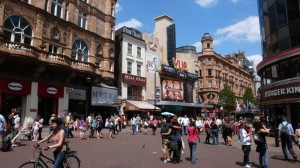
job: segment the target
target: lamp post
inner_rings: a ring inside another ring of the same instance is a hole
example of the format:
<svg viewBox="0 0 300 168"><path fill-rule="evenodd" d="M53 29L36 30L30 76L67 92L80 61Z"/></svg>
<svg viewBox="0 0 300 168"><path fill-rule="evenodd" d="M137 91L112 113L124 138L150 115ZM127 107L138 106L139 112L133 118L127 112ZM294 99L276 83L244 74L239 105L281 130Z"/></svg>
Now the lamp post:
<svg viewBox="0 0 300 168"><path fill-rule="evenodd" d="M156 70L155 68L154 75L154 115L156 111Z"/></svg>

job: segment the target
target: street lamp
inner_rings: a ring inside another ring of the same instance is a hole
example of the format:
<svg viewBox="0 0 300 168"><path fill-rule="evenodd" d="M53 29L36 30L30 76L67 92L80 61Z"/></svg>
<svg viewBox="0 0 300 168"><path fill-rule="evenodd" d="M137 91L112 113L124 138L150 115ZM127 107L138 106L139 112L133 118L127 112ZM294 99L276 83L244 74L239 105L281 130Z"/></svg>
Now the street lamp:
<svg viewBox="0 0 300 168"><path fill-rule="evenodd" d="M155 68L154 75L154 115L156 111L156 72L157 72Z"/></svg>

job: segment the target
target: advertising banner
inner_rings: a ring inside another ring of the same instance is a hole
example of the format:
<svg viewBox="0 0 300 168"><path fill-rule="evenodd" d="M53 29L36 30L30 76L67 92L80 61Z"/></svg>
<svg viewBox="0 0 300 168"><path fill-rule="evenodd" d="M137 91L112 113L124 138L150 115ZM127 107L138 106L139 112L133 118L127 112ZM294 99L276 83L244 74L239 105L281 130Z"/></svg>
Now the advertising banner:
<svg viewBox="0 0 300 168"><path fill-rule="evenodd" d="M155 73L158 69L158 63L159 65L158 59L158 55L150 54L152 53L147 53L146 60L146 68L147 72L151 73Z"/></svg>
<svg viewBox="0 0 300 168"><path fill-rule="evenodd" d="M171 80L163 80L162 83L162 98L163 100L178 101L183 101L184 99L184 95L183 82Z"/></svg>
<svg viewBox="0 0 300 168"><path fill-rule="evenodd" d="M91 93L91 105L98 106L107 105L111 105L117 103L118 99L118 90L116 89L107 88L103 87L94 87L93 85Z"/></svg>

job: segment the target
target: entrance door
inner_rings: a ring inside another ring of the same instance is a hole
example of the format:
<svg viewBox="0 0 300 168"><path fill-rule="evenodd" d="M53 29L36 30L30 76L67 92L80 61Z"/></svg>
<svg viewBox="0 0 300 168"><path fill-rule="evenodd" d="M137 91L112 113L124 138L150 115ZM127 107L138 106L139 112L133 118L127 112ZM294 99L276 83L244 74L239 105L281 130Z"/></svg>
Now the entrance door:
<svg viewBox="0 0 300 168"><path fill-rule="evenodd" d="M57 114L58 104L58 100L59 99L55 98L39 97L38 110L38 116L42 117L44 120L44 124L47 125L48 125L48 121L50 120L51 116L52 113Z"/></svg>
<svg viewBox="0 0 300 168"><path fill-rule="evenodd" d="M13 108L20 109L22 106L22 95L7 94L3 93L0 95L1 99L0 98L1 102L1 113L5 118L6 119L7 119L9 114L11 113L11 109Z"/></svg>

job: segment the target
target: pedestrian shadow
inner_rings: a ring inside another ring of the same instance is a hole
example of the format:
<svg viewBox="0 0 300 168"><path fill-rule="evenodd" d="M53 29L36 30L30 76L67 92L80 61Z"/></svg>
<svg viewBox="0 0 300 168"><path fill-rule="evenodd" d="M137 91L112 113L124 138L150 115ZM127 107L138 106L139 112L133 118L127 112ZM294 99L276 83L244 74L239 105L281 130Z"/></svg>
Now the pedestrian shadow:
<svg viewBox="0 0 300 168"><path fill-rule="evenodd" d="M251 167L255 167L259 168L260 166L260 165L253 162L250 162L251 166ZM236 162L235 161L236 165L243 167L244 167L243 162Z"/></svg>
<svg viewBox="0 0 300 168"><path fill-rule="evenodd" d="M269 158L276 160L280 160L284 161L284 157L282 156L276 155L274 155Z"/></svg>

